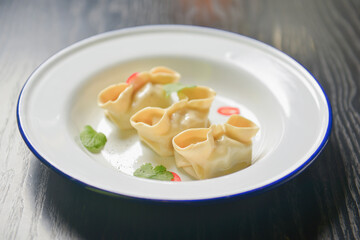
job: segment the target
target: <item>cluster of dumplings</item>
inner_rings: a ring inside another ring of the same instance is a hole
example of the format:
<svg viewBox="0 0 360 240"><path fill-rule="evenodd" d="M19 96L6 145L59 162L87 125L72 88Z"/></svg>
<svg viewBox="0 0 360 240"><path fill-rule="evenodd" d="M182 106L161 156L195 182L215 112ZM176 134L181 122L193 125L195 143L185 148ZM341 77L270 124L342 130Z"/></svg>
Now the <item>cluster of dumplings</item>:
<svg viewBox="0 0 360 240"><path fill-rule="evenodd" d="M238 115L232 115L225 124L217 125L211 125L208 116L210 108L216 94L211 88L200 86L185 88L178 92L178 101L173 102L162 87L166 84L179 82L180 74L166 67L156 67L147 72L136 73L125 83L110 86L101 91L98 96L98 105L104 109L107 117L121 129L128 129L135 128L141 140L161 156L174 156L177 167L182 169L196 179L207 179L231 173L251 165L252 153L252 143L251 138L256 135L259 128L251 121Z"/></svg>

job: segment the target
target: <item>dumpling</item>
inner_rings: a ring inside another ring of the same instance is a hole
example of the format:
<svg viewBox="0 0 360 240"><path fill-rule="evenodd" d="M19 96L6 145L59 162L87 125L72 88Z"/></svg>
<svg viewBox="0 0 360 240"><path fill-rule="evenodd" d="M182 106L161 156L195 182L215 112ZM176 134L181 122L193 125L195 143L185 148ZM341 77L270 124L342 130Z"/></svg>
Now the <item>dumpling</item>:
<svg viewBox="0 0 360 240"><path fill-rule="evenodd" d="M180 79L180 74L166 67L156 67L147 72L136 73L129 78L129 83L122 83L110 86L101 91L98 96L98 105L105 110L105 114L121 129L128 129L132 128L129 120L132 115L143 108L151 106L165 108L170 106L172 102L171 98L167 96L163 88L163 84L167 84L176 82Z"/></svg>
<svg viewBox="0 0 360 240"><path fill-rule="evenodd" d="M182 132L175 136L172 141L175 155L175 161L178 168L181 168L190 175L197 179L206 179L216 177L235 172L251 165L252 155L252 142L251 138L256 135L259 128L251 121L238 115L232 115L224 125L212 125L208 128L189 129Z"/></svg>
<svg viewBox="0 0 360 240"><path fill-rule="evenodd" d="M211 104L216 94L213 90L207 87L198 86L196 87L182 89L178 94L180 101L165 109L153 107L144 108L131 117L130 121L132 126L136 129L141 140L145 143L161 156L172 156L173 154L172 138L179 133L188 128L199 128L208 127L209 125L208 115Z"/></svg>

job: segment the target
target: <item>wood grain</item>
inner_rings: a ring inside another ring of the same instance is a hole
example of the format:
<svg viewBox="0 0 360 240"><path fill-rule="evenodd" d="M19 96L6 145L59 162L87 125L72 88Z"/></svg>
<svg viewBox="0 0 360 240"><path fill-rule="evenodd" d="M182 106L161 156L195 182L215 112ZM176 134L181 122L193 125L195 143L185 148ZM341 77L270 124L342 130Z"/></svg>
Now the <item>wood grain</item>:
<svg viewBox="0 0 360 240"><path fill-rule="evenodd" d="M79 0L75 1L35 0L2 0L0 4L0 217L0 239L211 239L360 239L360 92L360 0L323 0L315 1L277 0L271 1L251 0L150 0ZM18 95L27 78L36 67L57 51L75 42L98 33L134 26L148 24L185 24L215 27L242 34L270 44L293 57L306 67L319 81L328 95L333 111L333 131L327 147L321 156L298 177L275 189L247 198L218 203L198 204L178 204L148 203L104 196L90 191L56 174L45 166L28 150L17 129L15 112Z"/></svg>

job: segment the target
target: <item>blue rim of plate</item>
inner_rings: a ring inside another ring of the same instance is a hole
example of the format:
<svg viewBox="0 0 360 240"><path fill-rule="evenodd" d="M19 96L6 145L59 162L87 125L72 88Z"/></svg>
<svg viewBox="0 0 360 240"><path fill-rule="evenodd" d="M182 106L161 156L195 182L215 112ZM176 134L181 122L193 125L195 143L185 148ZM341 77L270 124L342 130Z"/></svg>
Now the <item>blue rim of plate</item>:
<svg viewBox="0 0 360 240"><path fill-rule="evenodd" d="M111 196L135 200L157 202L180 203L205 202L224 200L232 200L265 192L287 182L295 177L308 167L320 154L325 147L329 139L331 133L333 116L332 115L332 108L328 97L320 83L313 75L310 71L295 59L283 52L270 45L255 39L233 32L213 28L188 25L167 25L149 25L126 28L102 33L79 41L59 51L40 64L30 75L21 89L18 99L16 111L18 129L24 141L30 150L40 161L60 175L92 191ZM69 48L75 45L79 45L94 38L98 38L105 35L113 35L128 31L139 30L149 28L153 28L155 27L159 28L162 27L164 28L169 27L174 28L178 27L183 28L190 28L194 29L221 32L239 37L240 36L259 43L285 55L296 62L300 66L310 74L313 79L319 86L326 100L329 114L328 125L324 137L319 146L309 158L301 165L293 171L279 179L268 184L251 190L235 194L225 196L209 198L178 200L144 198L125 195L119 193L113 192L98 188L72 177L50 164L31 144L25 133L21 124L20 109L20 103L23 91L28 82L39 68L57 55L63 53Z"/></svg>

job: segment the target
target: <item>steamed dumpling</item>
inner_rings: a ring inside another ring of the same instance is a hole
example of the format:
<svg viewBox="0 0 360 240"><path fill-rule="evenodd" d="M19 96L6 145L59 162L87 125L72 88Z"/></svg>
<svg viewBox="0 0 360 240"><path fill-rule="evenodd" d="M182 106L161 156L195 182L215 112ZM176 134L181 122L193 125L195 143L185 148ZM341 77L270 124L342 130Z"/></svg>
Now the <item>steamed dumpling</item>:
<svg viewBox="0 0 360 240"><path fill-rule="evenodd" d="M171 105L172 102L170 97L167 97L162 85L177 82L180 77L179 73L165 67L156 67L147 72L143 72L135 74L129 83L122 83L110 86L101 91L98 96L98 105L104 109L105 109L105 114L121 129L128 129L132 128L129 120L132 115L143 108L151 106L165 108Z"/></svg>
<svg viewBox="0 0 360 240"><path fill-rule="evenodd" d="M232 115L224 125L213 125L208 128L187 129L174 137L172 142L174 149L176 166L181 168L196 179L206 179L220 176L240 170L251 165L252 153L252 143L251 138L256 135L259 128L251 121L243 117L236 115Z"/></svg>
<svg viewBox="0 0 360 240"><path fill-rule="evenodd" d="M172 138L179 133L186 129L193 128L201 128L209 126L208 114L212 102L216 94L213 90L207 87L198 86L196 87L183 89L178 94L180 101L165 109L153 107L144 108L131 117L130 121L132 126L136 129L141 140L145 143L161 156L172 156L173 154Z"/></svg>

